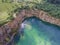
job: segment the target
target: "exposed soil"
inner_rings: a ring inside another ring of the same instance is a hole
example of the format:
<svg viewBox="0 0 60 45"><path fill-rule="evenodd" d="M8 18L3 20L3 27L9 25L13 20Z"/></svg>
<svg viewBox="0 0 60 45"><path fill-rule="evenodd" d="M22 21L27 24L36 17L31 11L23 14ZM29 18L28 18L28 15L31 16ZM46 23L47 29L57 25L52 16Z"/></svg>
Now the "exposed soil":
<svg viewBox="0 0 60 45"><path fill-rule="evenodd" d="M49 16L49 14L41 10L36 10L38 9L33 10L31 9L29 10L22 10L17 14L16 14L14 19L11 21L0 27L0 45L4 45L8 44L9 41L12 41L14 36L18 31L19 30L17 30L20 25L25 18L34 16L42 20L56 25L60 26L60 19L57 19L53 17ZM6 39L9 38L9 40ZM12 40L10 40L11 38ZM13 42L12 43L13 45Z"/></svg>

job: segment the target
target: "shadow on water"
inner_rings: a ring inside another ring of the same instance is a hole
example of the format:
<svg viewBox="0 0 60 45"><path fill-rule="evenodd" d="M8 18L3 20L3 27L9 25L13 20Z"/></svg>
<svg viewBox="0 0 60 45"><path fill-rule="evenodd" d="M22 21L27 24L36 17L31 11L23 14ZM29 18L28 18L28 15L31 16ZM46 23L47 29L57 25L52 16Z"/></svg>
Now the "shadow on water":
<svg viewBox="0 0 60 45"><path fill-rule="evenodd" d="M22 24L25 20L34 19L35 19L39 21L43 21L41 22L43 23L50 26L54 26L60 29L60 26L55 25L48 22L46 22L34 16L32 17L25 18L22 22Z"/></svg>
<svg viewBox="0 0 60 45"><path fill-rule="evenodd" d="M26 26L24 28L20 28L17 34L16 34L16 36L14 37L14 40L17 45L60 45L59 41L60 42L60 35L59 34L60 34L60 27L56 25L53 24L50 24L51 23L45 22L39 19L39 18L36 18L36 17L25 18L22 23L26 23L26 24L29 23L30 25L27 25L27 27ZM25 39L24 40L20 40L21 36L25 36ZM47 41L47 38L49 41ZM40 41L42 41L40 42ZM44 41L46 41L44 42ZM52 42L52 41L54 41ZM30 31L29 31L30 30ZM17 43L18 43L18 44ZM40 44L41 43L41 44ZM45 44L46 43L46 44Z"/></svg>
<svg viewBox="0 0 60 45"><path fill-rule="evenodd" d="M19 42L20 36L20 35L21 34L17 33L14 38L15 43Z"/></svg>

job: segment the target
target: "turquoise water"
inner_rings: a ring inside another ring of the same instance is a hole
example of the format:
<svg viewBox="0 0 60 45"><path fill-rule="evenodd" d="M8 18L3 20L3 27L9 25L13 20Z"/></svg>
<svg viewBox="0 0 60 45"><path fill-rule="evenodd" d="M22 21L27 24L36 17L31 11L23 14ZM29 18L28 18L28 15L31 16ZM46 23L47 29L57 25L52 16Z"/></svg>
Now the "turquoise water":
<svg viewBox="0 0 60 45"><path fill-rule="evenodd" d="M21 28L19 30L19 34L20 34L22 35L18 38L18 36L16 36L16 43L17 41L16 45L60 45L60 27L58 27L54 25L47 23L37 19L38 18L31 18L27 19L21 24ZM23 34L21 34L21 33L22 33Z"/></svg>

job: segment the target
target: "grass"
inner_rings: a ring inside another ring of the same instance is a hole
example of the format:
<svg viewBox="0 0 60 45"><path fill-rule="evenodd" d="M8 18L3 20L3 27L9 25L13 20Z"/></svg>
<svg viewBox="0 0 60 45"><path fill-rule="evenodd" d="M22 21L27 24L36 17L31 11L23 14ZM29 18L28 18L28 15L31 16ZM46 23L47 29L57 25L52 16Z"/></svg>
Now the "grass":
<svg viewBox="0 0 60 45"><path fill-rule="evenodd" d="M9 13L16 8L15 4L10 4L10 3L0 3L0 25L6 22L8 22L10 19L9 18L11 15L9 15ZM8 19L7 19L8 18Z"/></svg>
<svg viewBox="0 0 60 45"><path fill-rule="evenodd" d="M1 12L0 15L0 25L6 22L10 21L10 19L6 19L11 16L9 15L5 12Z"/></svg>
<svg viewBox="0 0 60 45"><path fill-rule="evenodd" d="M6 22L10 21L13 13L14 13L14 11L15 9L16 11L15 12L17 12L16 8L17 9L18 8L30 9L31 8L36 8L40 10L45 10L43 11L47 12L52 16L56 18L60 18L60 5L50 4L52 3L47 2L47 0L36 0L38 1L34 0L33 2L33 0L30 2L25 2L27 1L20 3L6 3L8 2L4 3L1 2L3 0L0 0L0 21L0 25L5 23ZM18 10L19 10L20 9L18 9Z"/></svg>
<svg viewBox="0 0 60 45"><path fill-rule="evenodd" d="M11 20L13 17L14 10L18 8L18 7L21 8L23 7L20 7L24 4L20 3L0 3L0 26Z"/></svg>
<svg viewBox="0 0 60 45"><path fill-rule="evenodd" d="M13 11L19 7L21 6L17 3L0 3L0 26L4 24L6 22L10 21L13 16Z"/></svg>
<svg viewBox="0 0 60 45"><path fill-rule="evenodd" d="M5 12L8 11L6 12L14 10L16 7L17 6L13 3L1 3L0 6L0 12Z"/></svg>
<svg viewBox="0 0 60 45"><path fill-rule="evenodd" d="M1 14L0 12L0 22L6 20L9 16L6 12L2 12Z"/></svg>

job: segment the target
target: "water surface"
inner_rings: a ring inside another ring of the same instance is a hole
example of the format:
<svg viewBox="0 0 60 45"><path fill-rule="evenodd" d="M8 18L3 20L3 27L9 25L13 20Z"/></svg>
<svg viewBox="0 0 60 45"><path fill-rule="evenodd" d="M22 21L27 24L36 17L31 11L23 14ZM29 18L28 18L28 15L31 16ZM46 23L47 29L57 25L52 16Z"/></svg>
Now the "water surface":
<svg viewBox="0 0 60 45"><path fill-rule="evenodd" d="M44 22L36 18L28 18L30 19L26 19L21 25L21 28L19 29L20 35L22 32L22 34L19 38L19 40L17 35L16 41L17 40L19 41L15 44L18 45L60 45L60 27L58 27L54 25Z"/></svg>

